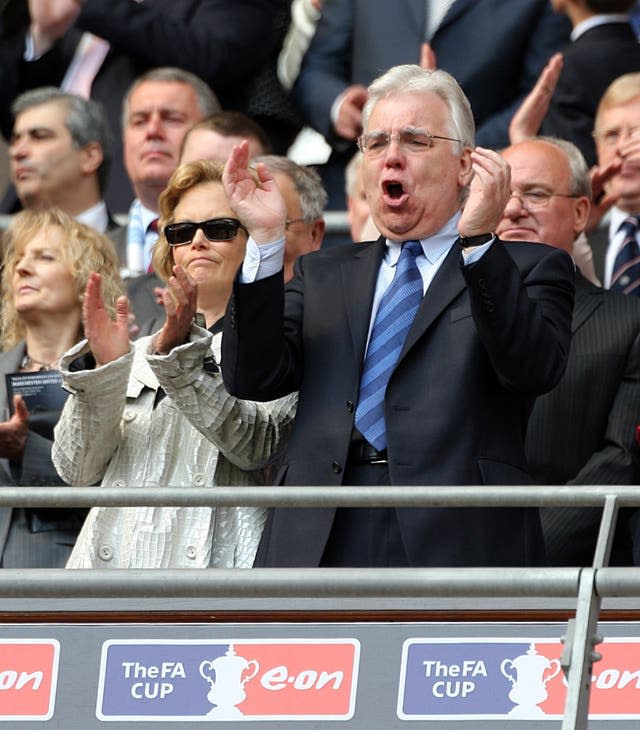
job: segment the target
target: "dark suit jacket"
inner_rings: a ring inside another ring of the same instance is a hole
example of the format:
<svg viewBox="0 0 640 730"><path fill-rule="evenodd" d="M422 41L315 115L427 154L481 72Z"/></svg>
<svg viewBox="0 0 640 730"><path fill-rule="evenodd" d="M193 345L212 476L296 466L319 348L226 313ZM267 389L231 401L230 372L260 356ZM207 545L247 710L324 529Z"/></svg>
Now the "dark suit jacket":
<svg viewBox="0 0 640 730"><path fill-rule="evenodd" d="M510 484L530 483L524 452L525 425L535 396L555 386L562 374L568 354L573 293L573 263L565 253L540 244L510 244L507 249L497 240L477 263L462 268L460 250L454 245L427 291L390 380L385 397L385 406L391 485ZM299 388L299 404L282 480L289 485L341 485L351 437L375 285L385 246L382 238L378 242L333 247L297 259L295 279L288 285L283 308L282 275L245 285L236 284L225 319L223 343L223 374L228 391L242 398L269 400ZM520 565L532 562L540 536L536 510L404 509L396 511L410 565ZM266 565L319 565L335 510L274 510L262 541L261 555Z"/></svg>
<svg viewBox="0 0 640 730"><path fill-rule="evenodd" d="M26 27L10 28L0 36L0 122L4 136L10 134L13 122L10 112L11 100L22 91L44 85L60 85L83 31L89 31L109 41L113 45L92 86L92 97L104 104L114 136L114 149L111 179L105 196L111 209L119 213L127 211L133 195L122 161L121 124L122 99L131 82L145 71L156 66L177 66L194 72L208 83L220 98L224 107L236 93L236 87L241 86L257 71L270 49L264 41L272 26L271 0L156 0L138 3L127 0L87 0L75 25L55 47L36 61L28 63L23 60Z"/></svg>
<svg viewBox="0 0 640 730"><path fill-rule="evenodd" d="M601 97L611 82L623 74L640 71L640 45L629 23L608 23L593 27L564 49L563 54L564 61L562 71L541 130L543 134L556 136L570 140L580 148L589 166L597 163L594 141L592 135L595 113Z"/></svg>
<svg viewBox="0 0 640 730"><path fill-rule="evenodd" d="M604 283L605 262L608 248L610 243L609 236L609 225L605 222L588 235L588 241L592 250L594 270L600 282Z"/></svg>
<svg viewBox="0 0 640 730"><path fill-rule="evenodd" d="M130 306L130 310L135 315L136 323L140 329L138 337L147 335L156 331L164 324L166 317L165 309L157 303L154 291L155 287L162 287L166 285L154 274L146 274L130 278L125 280Z"/></svg>
<svg viewBox="0 0 640 730"><path fill-rule="evenodd" d="M64 567L86 515L87 509L65 509L17 510L9 508L0 508L0 565L13 568ZM52 486L65 484L54 468L51 458L51 441L29 430L21 467L12 468L5 462L0 464L1 486ZM19 343L15 348L0 354L0 406L7 407L7 391L4 375L17 371L25 353L24 343Z"/></svg>
<svg viewBox="0 0 640 730"><path fill-rule="evenodd" d="M114 244L120 265L124 271L127 267L127 226L117 226L112 229L107 231L107 235L110 237Z"/></svg>
<svg viewBox="0 0 640 730"><path fill-rule="evenodd" d="M640 480L640 455L635 439L635 427L640 421L640 303L639 299L597 288L577 272L575 308L573 317L571 350L565 375L556 389L536 399L527 431L526 450L531 473L539 484L638 484ZM590 565L593 557L601 510L561 508L542 509L542 519L549 562L555 565ZM631 563L631 553L624 520L618 535L616 562Z"/></svg>
<svg viewBox="0 0 640 730"><path fill-rule="evenodd" d="M124 282L126 287L130 311L135 315L136 323L140 329L139 337L153 332L165 322L165 312L163 307L157 303L154 291L154 287L164 287L163 283L154 273L130 277L126 276ZM127 227L123 226L114 231L110 236L114 242L122 269L127 270Z"/></svg>
<svg viewBox="0 0 640 730"><path fill-rule="evenodd" d="M553 12L547 0L456 0L449 10L431 43L437 58L437 66L455 77L469 98L478 128L477 142L489 148L508 145L508 124L514 111L534 84L547 59L566 44L569 38L570 25L566 18ZM308 123L327 137L331 136L330 109L335 98L350 84L367 84L392 66L419 61L426 11L424 0L326 0L316 33L304 58L299 76L293 90L294 98Z"/></svg>

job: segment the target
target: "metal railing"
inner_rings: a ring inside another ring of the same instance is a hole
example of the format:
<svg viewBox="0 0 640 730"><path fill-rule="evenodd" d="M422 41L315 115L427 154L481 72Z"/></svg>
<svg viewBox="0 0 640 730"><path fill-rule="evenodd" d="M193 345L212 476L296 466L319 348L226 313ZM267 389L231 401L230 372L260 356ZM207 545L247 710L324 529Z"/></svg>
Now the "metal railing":
<svg viewBox="0 0 640 730"><path fill-rule="evenodd" d="M337 597L561 597L576 598L576 614L568 625L561 662L569 681L562 729L571 730L587 728L591 665L597 658L592 647L602 639L595 635L602 597L640 596L640 568L607 568L619 507L640 507L640 489L632 486L498 486L468 486L408 487L394 486L391 490L374 487L228 487L205 488L179 487L138 488L70 487L9 487L0 489L0 507L58 508L88 506L146 506L379 507L543 507L560 506L604 508L592 567L570 568L514 568L497 570L485 568L330 569L326 568L220 569L209 571L151 570L72 571L48 569L0 570L0 598L91 598L117 595L123 597L304 597L308 598Z"/></svg>

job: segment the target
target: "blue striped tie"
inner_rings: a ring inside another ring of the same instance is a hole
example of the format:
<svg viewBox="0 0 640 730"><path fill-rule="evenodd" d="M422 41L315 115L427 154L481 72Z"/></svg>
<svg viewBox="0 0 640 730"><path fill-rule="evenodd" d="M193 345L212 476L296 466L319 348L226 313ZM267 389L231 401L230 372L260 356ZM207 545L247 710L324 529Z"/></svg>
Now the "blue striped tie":
<svg viewBox="0 0 640 730"><path fill-rule="evenodd" d="M386 448L386 431L384 415L384 398L387 385L423 296L423 284L421 275L416 263L416 257L424 252L419 241L404 242L393 279L382 298L375 319L366 355L360 386L359 398L355 416L355 425L362 435L377 449L381 451Z"/></svg>
<svg viewBox="0 0 640 730"><path fill-rule="evenodd" d="M610 289L628 294L640 295L640 251L636 238L639 226L639 222L637 216L630 216L621 225L619 230L624 231L624 237L614 263Z"/></svg>

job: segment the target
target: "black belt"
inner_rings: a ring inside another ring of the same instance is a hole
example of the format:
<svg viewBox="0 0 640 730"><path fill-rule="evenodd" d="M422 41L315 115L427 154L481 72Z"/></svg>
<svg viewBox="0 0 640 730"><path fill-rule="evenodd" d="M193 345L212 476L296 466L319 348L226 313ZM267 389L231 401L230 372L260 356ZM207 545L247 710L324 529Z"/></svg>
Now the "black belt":
<svg viewBox="0 0 640 730"><path fill-rule="evenodd" d="M349 461L354 464L388 464L388 457L386 449L379 451L372 445L365 441L357 441L351 444L349 451Z"/></svg>

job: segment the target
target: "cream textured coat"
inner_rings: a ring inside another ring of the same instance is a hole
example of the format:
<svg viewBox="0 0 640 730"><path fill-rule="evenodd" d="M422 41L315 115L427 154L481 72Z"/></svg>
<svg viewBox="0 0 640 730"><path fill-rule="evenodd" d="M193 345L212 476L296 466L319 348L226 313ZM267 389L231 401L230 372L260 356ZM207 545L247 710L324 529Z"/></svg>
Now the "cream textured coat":
<svg viewBox="0 0 640 730"><path fill-rule="evenodd" d="M189 342L176 348L167 356L152 355L154 336L139 339L127 355L96 369L70 372L70 363L89 350L85 340L66 353L60 363L66 387L71 393L57 426L52 456L60 475L71 485L136 486L243 486L263 484L262 468L275 456L296 410L296 396L265 403L236 400L225 391L220 373L208 373L202 365L212 352L217 363L220 359L220 334L213 337L208 331L193 326ZM73 568L158 568L251 567L267 513L263 508L95 507L90 511L66 567ZM168 394L153 408L159 386Z"/></svg>

